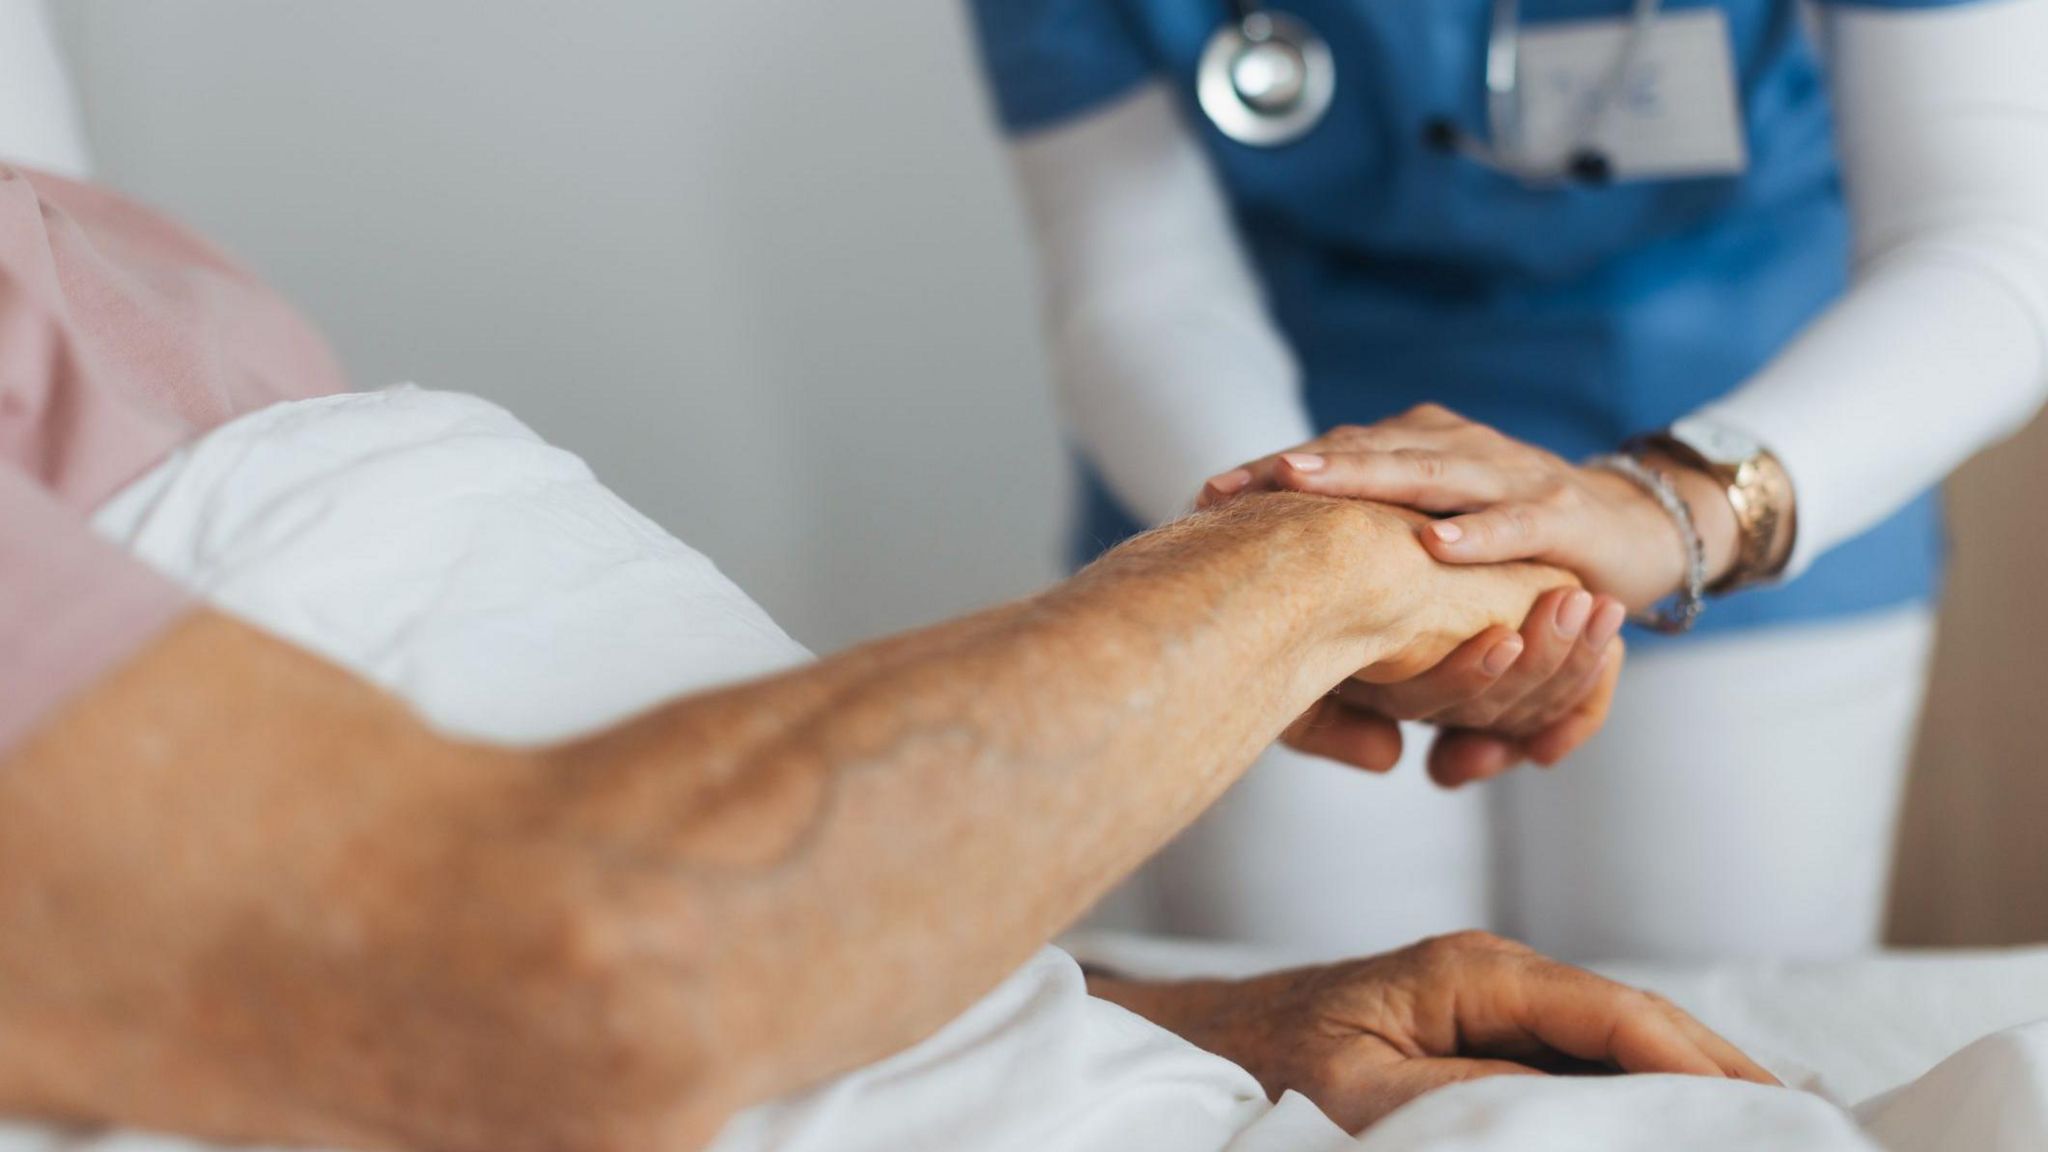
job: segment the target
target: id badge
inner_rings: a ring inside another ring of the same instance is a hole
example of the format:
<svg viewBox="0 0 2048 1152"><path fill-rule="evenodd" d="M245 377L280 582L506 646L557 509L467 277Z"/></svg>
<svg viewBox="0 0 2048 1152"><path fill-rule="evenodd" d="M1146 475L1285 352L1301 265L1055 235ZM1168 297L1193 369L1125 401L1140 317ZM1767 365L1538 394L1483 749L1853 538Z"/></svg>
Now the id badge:
<svg viewBox="0 0 2048 1152"><path fill-rule="evenodd" d="M1661 13L1646 34L1636 62L1611 93L1591 145L1605 155L1617 180L1652 180L1741 174L1748 166L1744 124L1726 12L1716 7ZM1526 27L1521 31L1519 53L1520 155L1535 160L1565 156L1577 143L1587 107L1599 99L1625 48L1631 21L1624 18Z"/></svg>

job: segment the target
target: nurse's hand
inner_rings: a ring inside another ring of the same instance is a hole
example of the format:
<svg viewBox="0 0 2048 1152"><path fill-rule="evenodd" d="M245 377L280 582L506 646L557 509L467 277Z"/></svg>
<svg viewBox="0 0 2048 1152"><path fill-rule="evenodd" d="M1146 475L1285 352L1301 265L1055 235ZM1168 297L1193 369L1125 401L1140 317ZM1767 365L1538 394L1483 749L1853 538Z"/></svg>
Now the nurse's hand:
<svg viewBox="0 0 2048 1152"><path fill-rule="evenodd" d="M1642 610L1678 590L1684 578L1684 546L1672 521L1655 499L1628 479L1604 470L1578 467L1553 454L1434 405L1426 405L1369 427L1341 427L1301 447L1261 459L1209 480L1197 502L1204 507L1252 490L1285 489L1393 503L1445 516L1422 527L1423 545L1440 560L1457 565L1535 559L1573 571L1594 591L1614 597L1633 610ZM1706 549L1709 582L1726 571L1735 556L1736 524L1722 491L1708 476L1661 461L1692 510Z"/></svg>
<svg viewBox="0 0 2048 1152"><path fill-rule="evenodd" d="M1502 775L1527 758L1547 766L1558 763L1598 731L1606 719L1623 660L1624 646L1618 636L1625 614L1619 602L1577 589L1559 588L1538 599L1519 631L1498 626L1472 638L1424 675L1398 683L1380 684L1357 678L1343 683L1283 735L1283 742L1298 750L1377 772L1392 770L1404 747L1397 720L1424 721L1440 729L1428 758L1428 773L1441 787L1454 788Z"/></svg>

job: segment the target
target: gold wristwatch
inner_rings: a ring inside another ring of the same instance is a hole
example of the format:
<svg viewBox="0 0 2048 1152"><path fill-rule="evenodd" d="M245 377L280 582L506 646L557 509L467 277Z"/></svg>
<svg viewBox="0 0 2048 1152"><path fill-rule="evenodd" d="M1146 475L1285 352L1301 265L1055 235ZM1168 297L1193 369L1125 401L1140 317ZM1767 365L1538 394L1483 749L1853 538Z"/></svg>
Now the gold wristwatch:
<svg viewBox="0 0 2048 1152"><path fill-rule="evenodd" d="M1677 422L1663 432L1640 438L1633 447L1665 454L1681 464L1704 473L1723 486L1737 523L1739 536L1736 557L1729 571L1707 590L1716 596L1772 580L1784 571L1793 550L1797 528L1796 503L1791 478L1777 457L1747 433L1709 420L1690 418Z"/></svg>

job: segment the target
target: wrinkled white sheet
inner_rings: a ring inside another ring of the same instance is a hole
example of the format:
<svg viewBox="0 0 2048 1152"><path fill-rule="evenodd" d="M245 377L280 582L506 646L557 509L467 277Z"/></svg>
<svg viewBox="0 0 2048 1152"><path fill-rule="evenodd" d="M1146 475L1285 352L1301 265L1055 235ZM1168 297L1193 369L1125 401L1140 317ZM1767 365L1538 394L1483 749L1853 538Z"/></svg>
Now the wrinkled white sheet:
<svg viewBox="0 0 2048 1152"><path fill-rule="evenodd" d="M721 1139L718 1152L898 1152L921 1149L1136 1150L1527 1152L1612 1149L1989 1150L2048 1147L2048 1029L2012 1027L2048 1015L2048 953L1871 961L1837 966L1620 972L1662 989L1810 1092L1670 1077L1588 1080L1498 1079L1443 1091L1417 1102L1354 1142L1298 1095L1271 1106L1246 1073L1109 1004L1087 998L1073 960L1051 948L927 1043L806 1094L743 1114ZM587 730L671 696L787 666L807 655L708 562L612 497L574 457L549 447L499 409L471 398L405 388L284 405L227 425L133 485L100 511L100 529L216 603L377 680L447 729L503 740L545 740ZM167 1152L185 1143L154 1136L0 1125L0 1152ZM1137 971L1227 970L1246 958L1141 941L1089 942ZM1998 1034L1927 1072L1949 1052L1993 1031ZM1912 1082L1853 1113L1840 1107Z"/></svg>

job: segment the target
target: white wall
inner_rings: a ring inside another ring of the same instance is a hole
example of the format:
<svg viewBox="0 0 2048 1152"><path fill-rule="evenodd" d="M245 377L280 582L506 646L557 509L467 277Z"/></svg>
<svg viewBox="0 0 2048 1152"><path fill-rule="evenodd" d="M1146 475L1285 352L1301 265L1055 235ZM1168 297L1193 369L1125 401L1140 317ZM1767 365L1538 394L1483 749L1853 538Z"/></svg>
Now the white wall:
<svg viewBox="0 0 2048 1152"><path fill-rule="evenodd" d="M360 386L406 379L488 395L588 459L617 490L717 560L805 642L824 649L1026 590L1055 573L1066 482L1044 389L1026 250L969 52L962 0L558 0L58 0L102 177L192 222L269 275L326 327Z"/></svg>

